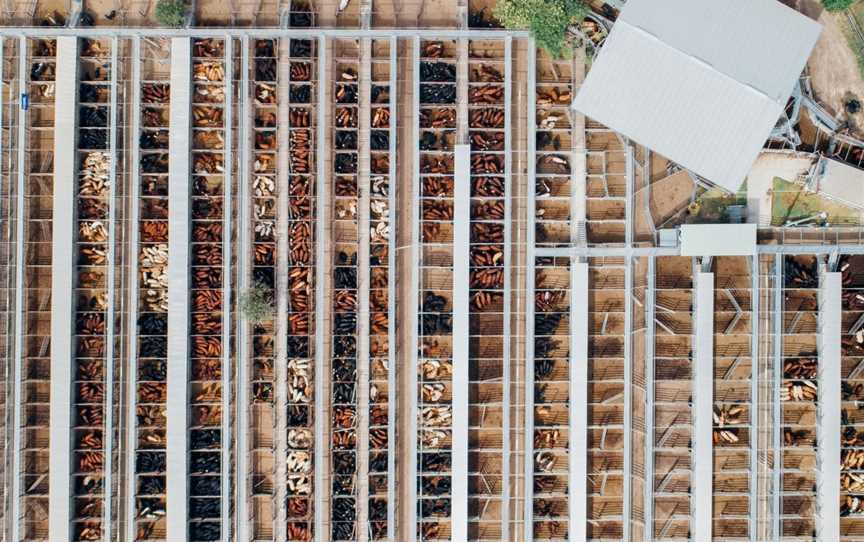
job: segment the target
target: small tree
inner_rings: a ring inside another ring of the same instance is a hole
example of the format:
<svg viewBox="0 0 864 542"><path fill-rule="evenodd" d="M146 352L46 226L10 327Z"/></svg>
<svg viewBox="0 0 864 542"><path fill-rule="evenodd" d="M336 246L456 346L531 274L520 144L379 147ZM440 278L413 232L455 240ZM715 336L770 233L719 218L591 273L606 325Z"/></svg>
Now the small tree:
<svg viewBox="0 0 864 542"><path fill-rule="evenodd" d="M160 25L171 27L179 27L183 25L186 15L187 8L184 2L180 0L159 0L155 9L155 18Z"/></svg>
<svg viewBox="0 0 864 542"><path fill-rule="evenodd" d="M238 300L240 312L246 317L251 324L256 325L261 324L274 317L275 310L272 292L270 288L261 283L257 283L252 287L241 293Z"/></svg>
<svg viewBox="0 0 864 542"><path fill-rule="evenodd" d="M507 29L516 30L529 30L539 46L554 57L559 58L566 49L571 39L580 35L578 25L584 17L588 14L589 10L581 0L498 0L494 10L494 15Z"/></svg>
<svg viewBox="0 0 864 542"><path fill-rule="evenodd" d="M831 11L840 11L844 10L848 8L853 4L855 0L821 0L826 10Z"/></svg>

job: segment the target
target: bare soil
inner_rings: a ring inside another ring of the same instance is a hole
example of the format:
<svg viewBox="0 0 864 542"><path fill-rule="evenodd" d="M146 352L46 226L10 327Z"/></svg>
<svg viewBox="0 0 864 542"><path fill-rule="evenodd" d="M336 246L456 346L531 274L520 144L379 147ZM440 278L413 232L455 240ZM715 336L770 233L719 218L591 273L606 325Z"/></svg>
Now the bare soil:
<svg viewBox="0 0 864 542"><path fill-rule="evenodd" d="M808 63L812 86L816 100L834 115L844 115L843 103L853 96L864 102L864 83L855 53L851 50L844 32L844 23L845 14L834 14L825 11L818 19L823 26L822 33ZM861 129L864 125L864 113L858 113L852 116L858 128L858 133L862 133Z"/></svg>
<svg viewBox="0 0 864 542"><path fill-rule="evenodd" d="M39 21L46 17L52 15L55 11L61 14L65 17L67 17L72 3L68 0L41 0L37 2L37 7L35 15ZM24 1L23 4L30 4L30 2Z"/></svg>

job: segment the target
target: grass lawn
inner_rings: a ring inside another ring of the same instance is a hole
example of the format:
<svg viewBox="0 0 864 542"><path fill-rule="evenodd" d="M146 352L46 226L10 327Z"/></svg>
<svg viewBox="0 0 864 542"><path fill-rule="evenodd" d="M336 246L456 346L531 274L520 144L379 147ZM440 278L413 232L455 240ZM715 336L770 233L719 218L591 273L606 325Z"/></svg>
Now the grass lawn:
<svg viewBox="0 0 864 542"><path fill-rule="evenodd" d="M824 211L828 214L827 221L832 225L861 225L861 214L858 210L848 207L814 194L804 191L803 185L786 181L780 178L775 177L773 181L772 198L772 226L783 226L788 221L792 221L812 216Z"/></svg>

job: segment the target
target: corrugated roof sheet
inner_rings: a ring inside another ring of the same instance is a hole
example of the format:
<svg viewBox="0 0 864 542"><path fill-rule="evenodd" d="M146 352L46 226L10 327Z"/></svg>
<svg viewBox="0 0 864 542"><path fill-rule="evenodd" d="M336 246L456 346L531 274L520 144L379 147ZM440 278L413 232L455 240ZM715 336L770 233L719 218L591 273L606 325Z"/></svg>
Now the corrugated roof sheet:
<svg viewBox="0 0 864 542"><path fill-rule="evenodd" d="M782 112L821 30L821 25L774 0L629 0L573 102L575 109L659 153L731 192L738 189Z"/></svg>
<svg viewBox="0 0 864 542"><path fill-rule="evenodd" d="M829 158L822 157L819 167L824 168L819 183L819 190L820 194L858 208L864 208L864 171L848 164Z"/></svg>

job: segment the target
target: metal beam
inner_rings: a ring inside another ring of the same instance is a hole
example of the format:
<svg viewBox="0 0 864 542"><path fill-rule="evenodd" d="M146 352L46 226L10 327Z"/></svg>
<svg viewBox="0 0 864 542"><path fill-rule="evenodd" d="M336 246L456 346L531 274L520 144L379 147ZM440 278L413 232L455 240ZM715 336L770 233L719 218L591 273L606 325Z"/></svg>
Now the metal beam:
<svg viewBox="0 0 864 542"><path fill-rule="evenodd" d="M841 443L842 419L841 392L841 376L842 274L838 272L829 272L821 274L818 305L819 335L818 353L819 361L817 428L817 507L817 525L816 534L818 542L829 542L841 539L840 516Z"/></svg>
<svg viewBox="0 0 864 542"><path fill-rule="evenodd" d="M644 500L645 534L644 538L646 542L654 540L653 524L654 520L654 472L655 386L654 378L655 368L655 323L656 313L655 308L656 286L656 258L649 255L648 260L647 279L645 299L645 392L647 401L645 419L646 428L645 433L645 481L646 485Z"/></svg>
<svg viewBox="0 0 864 542"><path fill-rule="evenodd" d="M276 433L274 441L275 447L275 496L274 509L276 513L274 531L274 542L285 542L286 538L287 511L285 506L275 505L286 501L287 495L287 384L288 288L289 238L290 180L290 149L289 144L290 132L288 123L280 122L277 126L277 138L282 144L278 146L277 184L278 188L278 209L276 225L277 259L277 271L275 279L276 315L275 329L276 335L275 359ZM278 74L279 118L288 118L290 109L290 72L291 62L282 61L283 57L290 57L290 43L288 39L280 39L278 51ZM249 158L245 166L248 176Z"/></svg>
<svg viewBox="0 0 864 542"><path fill-rule="evenodd" d="M588 538L587 526L588 508L588 405L590 401L589 388L589 346L590 320L587 302L573 302L577 299L584 300L589 299L589 264L571 261L570 282L569 387L569 434L568 467L569 493L568 497L569 537L570 542L586 542Z"/></svg>
<svg viewBox="0 0 864 542"><path fill-rule="evenodd" d="M560 257L571 253L578 257L629 257L652 256L680 256L681 252L679 247L650 247L602 246L586 247L572 246L570 247L537 247L536 252L537 257ZM776 244L774 245L756 245L756 255L788 254L799 255L830 255L836 253L854 255L864 255L864 244L812 245ZM752 256L752 254L743 254L740 256Z"/></svg>
<svg viewBox="0 0 864 542"><path fill-rule="evenodd" d="M317 198L315 232L315 330L315 372L314 422L315 436L314 487L314 531L316 536L329 541L328 515L323 512L328 509L329 481L326 475L328 460L326 443L330 441L327 433L326 404L327 390L324 385L325 361L329 355L325 350L325 338L323 332L326 271L324 234L327 230L329 197L326 191L327 185L325 174L329 153L323 151L328 147L325 127L328 99L327 37L320 34L317 40L318 48L318 91L316 189Z"/></svg>
<svg viewBox="0 0 864 542"><path fill-rule="evenodd" d="M276 27L240 28L213 27L169 28L97 27L5 27L0 29L0 37L15 37L50 38L68 36L87 38L114 37L151 37L220 38L224 37L241 38L245 36L253 39L260 38L320 39L331 38L359 39L365 37L379 39L402 38L444 39L500 39L508 36L516 38L529 38L529 31L493 29L387 29L383 28L371 29L356 28L352 29L324 28L317 27L303 28L280 28Z"/></svg>
<svg viewBox="0 0 864 542"><path fill-rule="evenodd" d="M410 497L405 506L408 510L407 521L408 542L417 542L417 507L418 439L418 372L420 340L418 328L419 324L420 254L420 184L419 145L413 144L412 196L411 201L412 220L412 263L410 273L411 284L410 315L411 342L408 347L410 363L408 371L408 378L410 385L407 391L410 397L409 428L409 454L408 458L410 477L404 482L408 484ZM419 141L419 71L420 37L415 37L411 44L413 68L412 72L413 86L412 94L414 118L412 129L414 142Z"/></svg>
<svg viewBox="0 0 864 542"><path fill-rule="evenodd" d="M510 540L510 488L511 442L510 438L511 424L510 414L511 410L511 301L512 246L512 144L512 103L512 39L504 38L504 67L505 139L504 148L505 172L504 203L505 207L504 248L503 334L502 355L503 362L502 373L502 428L503 432L502 445L502 462L501 527L501 541L506 542Z"/></svg>
<svg viewBox="0 0 864 542"><path fill-rule="evenodd" d="M453 237L453 297L452 301L453 319L452 346L453 371L452 378L452 450L451 537L454 542L462 542L468 539L469 449L469 404L470 320L469 316L470 304L469 284L470 280L470 178L471 158L470 145L455 145L455 154Z"/></svg>
<svg viewBox="0 0 864 542"><path fill-rule="evenodd" d="M167 542L182 542L187 539L188 459L189 338L190 234L190 153L191 117L191 40L187 38L173 38L171 45L169 156L169 198L172 206L169 215L168 303L167 368L167 429L166 458L168 466L166 489L167 503L166 518Z"/></svg>
<svg viewBox="0 0 864 542"><path fill-rule="evenodd" d="M114 350L116 327L115 303L116 299L115 276L116 270L119 266L116 259L117 213L117 158L119 151L117 146L118 92L118 56L119 39L114 37L111 46L111 66L109 138L111 153L109 171L109 200L107 285L106 338L105 365L104 428L103 433L104 443L102 536L105 542L111 542L113 537L113 483L114 403Z"/></svg>
<svg viewBox="0 0 864 542"><path fill-rule="evenodd" d="M5 306L4 311L6 315L5 325L6 341L3 354L5 365L4 369L5 385L3 398L6 402L4 406L3 431L4 438L3 447L4 475L5 479L3 508L0 514L3 518L0 528L5 534L9 521L7 504L10 500L8 471L10 419L8 407L18 399L14 396L10 397L10 381L15 375L10 368L14 351L10 349L9 338L19 334L18 330L10 327L10 309L16 309L10 299L10 292L11 286L9 274L11 270L12 220L14 206L12 202L12 173L11 160L8 164L8 177L3 175L3 162L6 162L3 155L4 144L3 133L4 127L3 123L5 106L4 89L5 82L4 75L5 62L0 60L0 194L6 193L8 205L3 226L6 237L8 250L6 261L6 268L7 274L4 278L5 292ZM5 40L0 37L0 59L4 59ZM11 147L11 139L13 131L13 117L11 113L8 129ZM10 76L9 95L11 101L15 95L11 83ZM6 184L5 193L3 187L4 181ZM18 262L16 256L16 268Z"/></svg>
<svg viewBox="0 0 864 542"><path fill-rule="evenodd" d="M536 161L532 158L536 153L536 47L532 38L528 43L527 52L527 99L527 147L529 159L527 161L527 193L526 262L526 293L525 316L526 325L524 344L525 357L524 414L524 445L525 449L523 462L524 490L524 542L533 542L533 531L534 515L533 511L534 437L534 389L535 367L534 357L535 267L535 252L536 194L534 185L536 181Z"/></svg>
<svg viewBox="0 0 864 542"><path fill-rule="evenodd" d="M634 147L632 142L626 142L625 149L625 231L625 242L627 247L633 246L634 230L633 208L635 177L635 166Z"/></svg>
<svg viewBox="0 0 864 542"><path fill-rule="evenodd" d="M26 262L24 239L25 221L25 199L24 195L26 180L24 167L26 152L28 113L23 104L19 102L18 114L17 151L16 253L15 306L15 348L13 398L13 441L10 540L15 541L20 540L21 499L22 495L21 486L22 475L21 471L22 425L22 382L23 378L24 318L25 303L24 292L24 277ZM27 60L28 56L27 40L22 36L19 40L18 51L19 55L18 72L19 85L18 92L19 100L29 91L27 81L29 72Z"/></svg>
<svg viewBox="0 0 864 542"><path fill-rule="evenodd" d="M714 305L714 273L699 272L695 278L694 306L695 312L694 374L693 393L693 423L692 452L693 470L692 497L694 542L710 542L712 538L713 456L712 435L713 431Z"/></svg>
<svg viewBox="0 0 864 542"><path fill-rule="evenodd" d="M633 258L628 256L625 260L625 278L624 294L625 298L624 331L624 428L623 485L623 540L631 540L632 524L632 479L631 475L633 461L632 457L633 403L632 399L633 373L633 305L632 299L633 279Z"/></svg>
<svg viewBox="0 0 864 542"><path fill-rule="evenodd" d="M751 542L758 542L757 530L758 504L759 495L758 488L758 474L759 418L758 412L759 406L759 326L760 292L759 287L760 269L758 256L754 256L750 259L751 265L751 350L750 354L751 364L751 412L756 413L750 416L751 451L750 460L750 475L749 529Z"/></svg>
<svg viewBox="0 0 864 542"><path fill-rule="evenodd" d="M390 58L390 72L389 76L390 92L389 108L390 112L390 120L388 197L390 228L390 234L388 246L388 299L392 301L388 305L388 473L387 482L388 492L387 533L388 540L395 540L397 499L396 488L396 434L397 362L395 351L397 342L396 322L397 314L395 301L397 297L396 278L396 261L398 223L397 204L398 171L397 140L398 131L396 94L398 82L398 42L396 38L390 38L389 48ZM416 302L411 312L416 315ZM408 370L416 374L416 366ZM416 352L416 345L409 348Z"/></svg>
<svg viewBox="0 0 864 542"><path fill-rule="evenodd" d="M772 506L773 538L774 542L779 542L781 538L781 489L782 439L780 390L782 374L783 358L783 306L784 299L783 288L783 256L776 255L774 265L774 314L773 359L774 363L773 378L773 449Z"/></svg>
<svg viewBox="0 0 864 542"><path fill-rule="evenodd" d="M56 540L70 540L71 519L72 411L72 367L75 354L73 317L75 294L75 247L77 227L75 223L77 176L76 144L77 140L78 42L75 37L65 37L57 40L57 55L55 85L54 161L53 167L54 177L52 222L51 333L50 427L50 456L53 460L49 470L49 507L48 530Z"/></svg>
<svg viewBox="0 0 864 542"><path fill-rule="evenodd" d="M12 174L11 161L9 162L8 177L3 175L4 150L3 125L5 100L3 92L5 83L4 74L5 63L0 60L0 194L4 194L3 185L6 181L5 193L7 197L7 214L3 226L9 250L7 254L6 265L7 274L4 278L5 292L5 306L4 311L7 316L5 323L6 342L4 350L5 369L4 374L6 382L3 398L6 402L4 410L4 440L3 444L4 456L4 467L8 467L9 452L10 412L9 406L18 400L15 396L10 396L10 380L16 376L10 367L13 363L14 350L10 350L9 337L20 334L18 330L10 327L10 309L16 308L10 299L10 291L11 287L9 274L11 266L12 220L14 206L12 202ZM3 518L0 528L6 533L9 522L7 503L10 502L9 489L9 472L4 469L5 479L3 509L1 514ZM11 113L8 129L11 147L11 140L13 129L12 119L15 117ZM3 59L5 40L0 37L0 59ZM9 94L10 102L15 95L12 89L10 76ZM16 255L16 269L18 259ZM18 498L13 496L12 500Z"/></svg>
<svg viewBox="0 0 864 542"><path fill-rule="evenodd" d="M137 323L139 287L138 263L139 251L139 205L129 205L128 231L129 239L128 243L127 280L129 286L128 305L129 314L133 316L128 327L127 368L127 407L125 417L127 425L125 463L125 506L122 523L125 527L125 540L134 540L136 531L135 524L136 509L135 504L136 485L135 480L135 453L137 442L137 417L136 413L137 391L137 355L138 327ZM141 60L140 38L136 37L132 39L131 78L132 97L131 101L130 152L130 164L129 202L138 202L140 187L140 171L139 138L141 122Z"/></svg>
<svg viewBox="0 0 864 542"><path fill-rule="evenodd" d="M233 144L234 94L234 40L226 35L224 50L224 72L225 88L224 127L223 218L222 257L223 263L222 330L222 425L221 444L222 448L221 489L221 537L223 542L231 542L231 512L233 505L231 495L231 483L232 469L227 467L232 464L232 454L231 417L227 414L231 412L232 368L231 344L233 331L231 306L232 294L232 282L231 278L233 262L232 254L233 170L232 148ZM244 410L249 405L241 404Z"/></svg>
<svg viewBox="0 0 864 542"><path fill-rule="evenodd" d="M370 421L369 410L370 352L370 255L370 171L371 167L370 144L371 105L372 49L371 39L365 38L360 41L359 94L358 167L358 194L357 199L358 215L358 260L360 264L357 270L358 277L357 368L357 457L356 461L357 477L356 535L358 542L367 542L369 538L368 506L369 500L369 431Z"/></svg>
<svg viewBox="0 0 864 542"><path fill-rule="evenodd" d="M237 318L238 325L237 354L237 424L236 435L237 463L235 532L238 542L246 542L251 540L253 531L250 527L256 518L250 516L248 504L251 494L247 473L251 471L248 446L249 416L249 399L250 373L249 368L251 364L250 345L252 327L243 311L238 311ZM239 176L238 189L239 203L237 207L238 233L237 279L239 292L244 292L249 288L250 278L250 254L249 250L251 245L249 152L251 125L251 117L249 93L249 78L250 62L248 37L241 39L241 61L239 90L240 112L238 123L238 166ZM274 435L274 442L279 440L279 435ZM284 142L279 148L288 147ZM279 93L280 101L285 99ZM279 141L287 142L287 137ZM283 192L281 185L278 194Z"/></svg>

